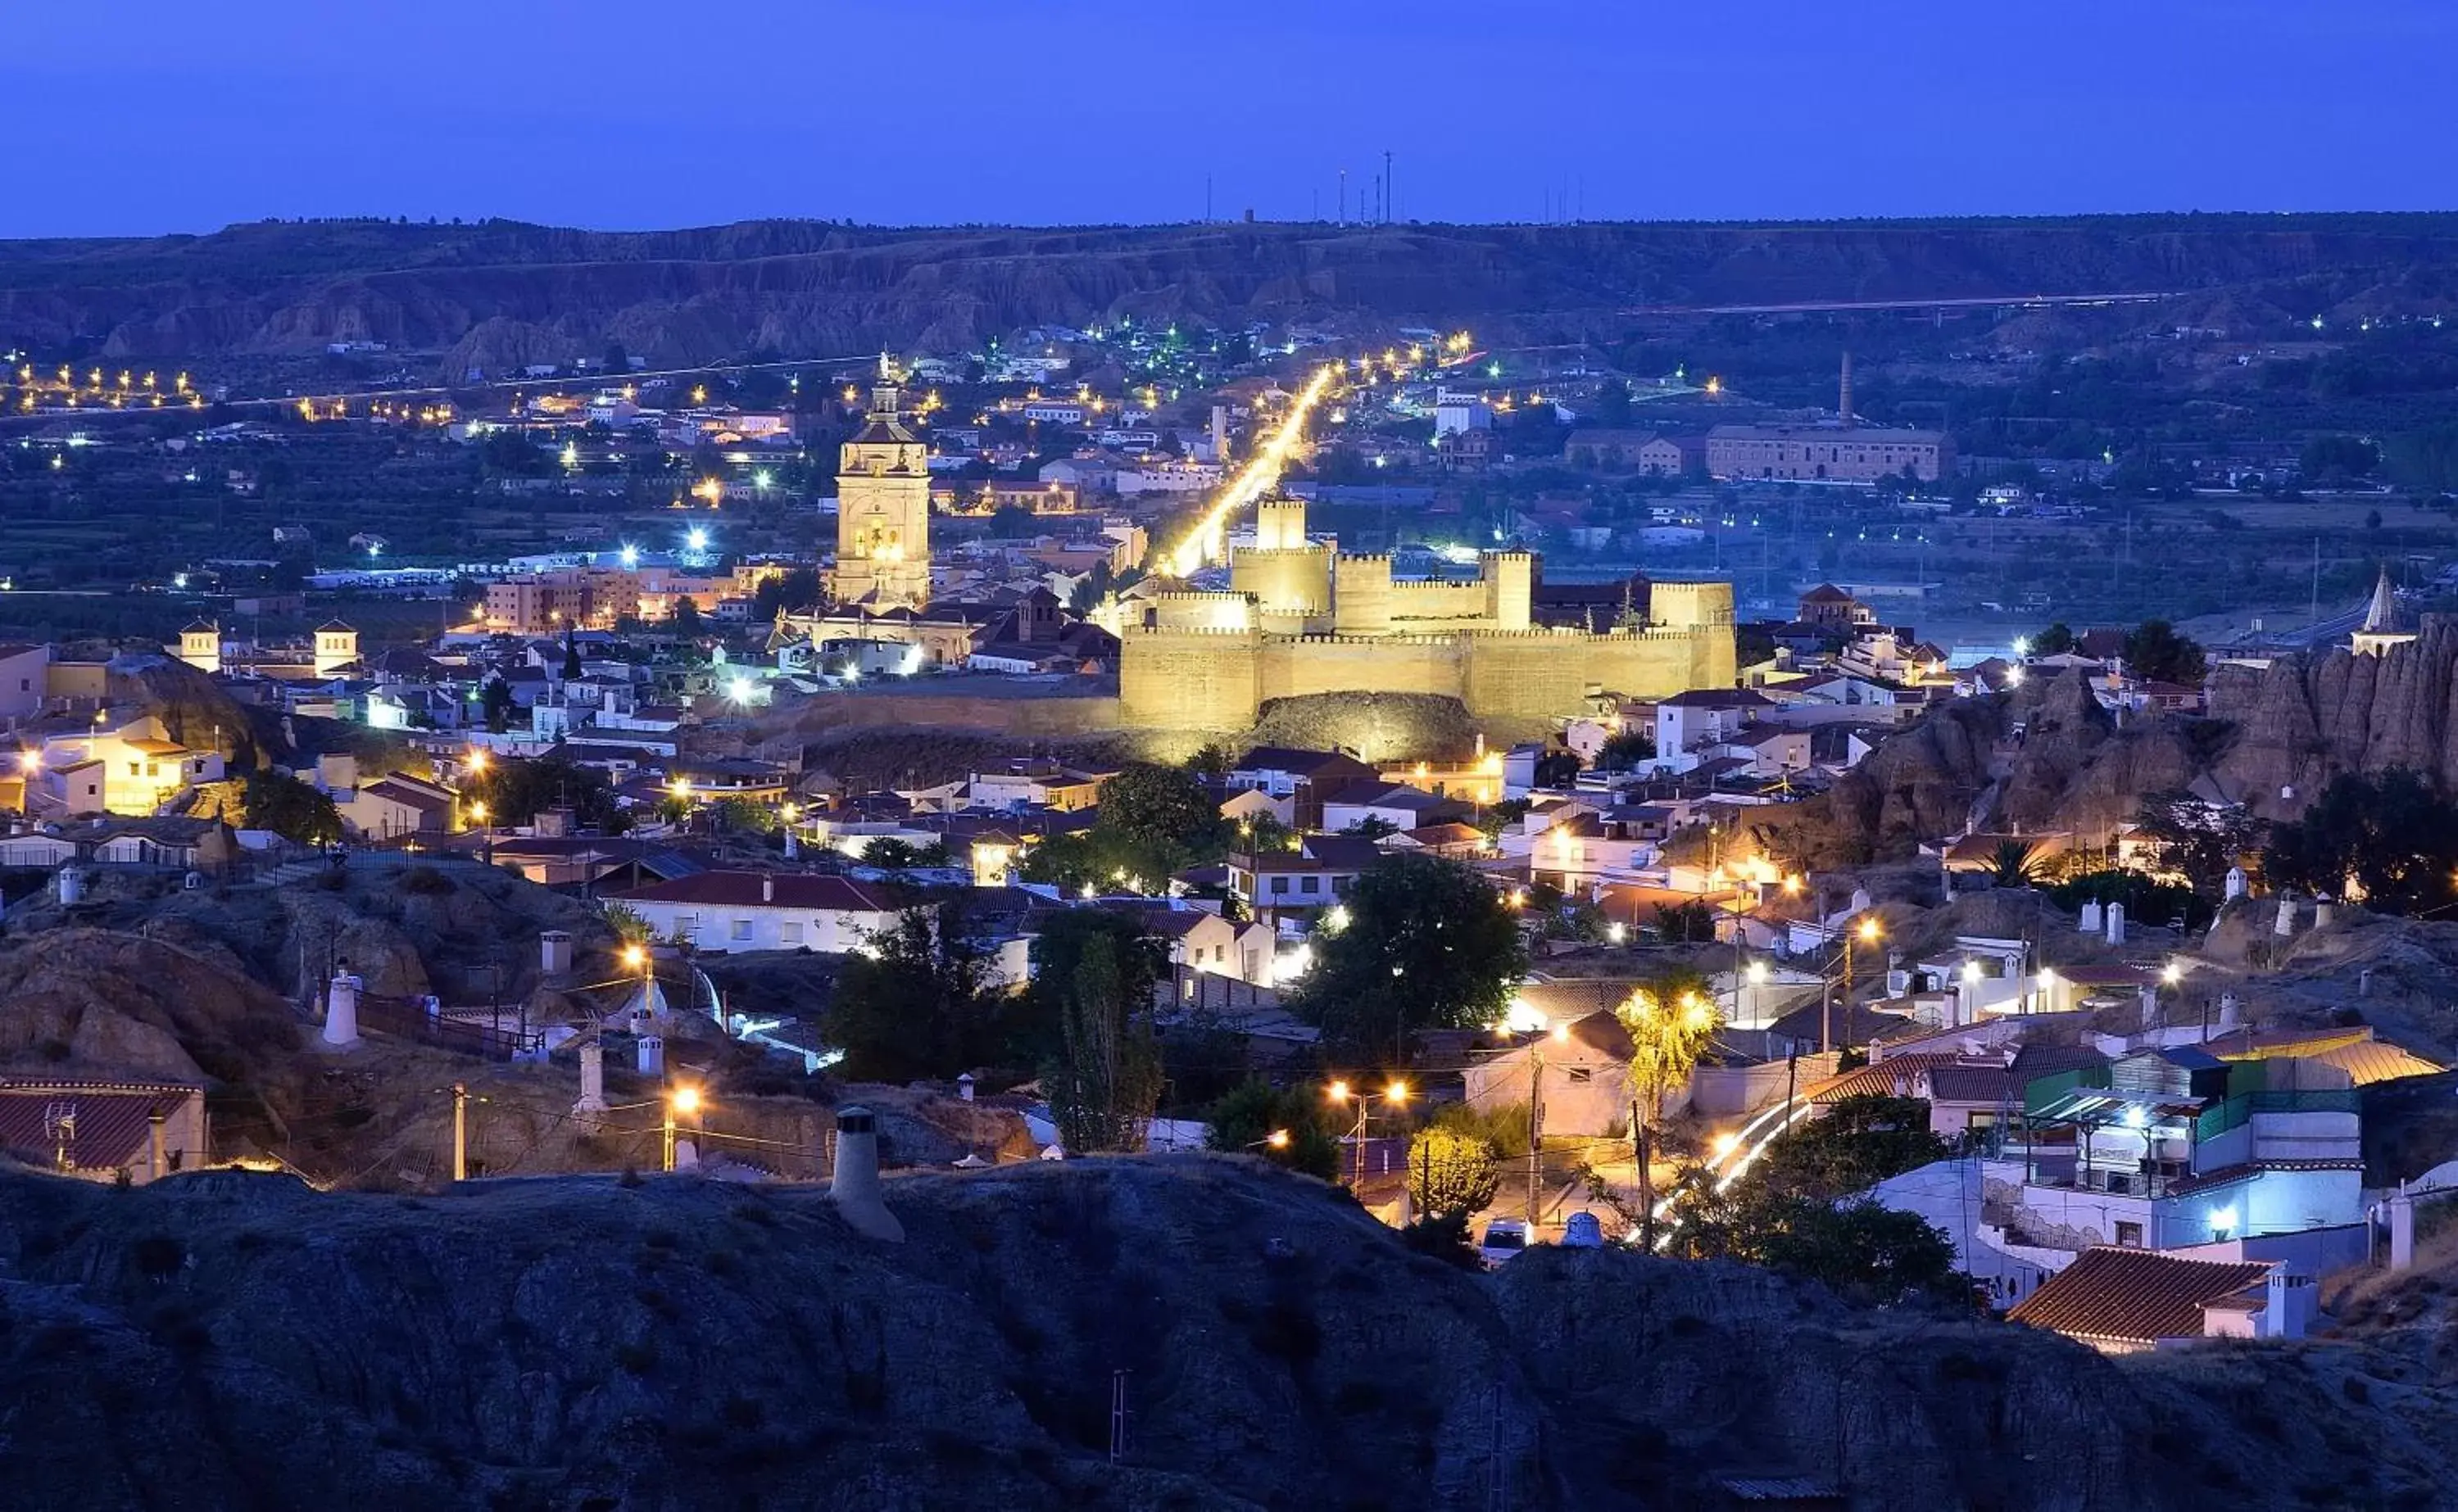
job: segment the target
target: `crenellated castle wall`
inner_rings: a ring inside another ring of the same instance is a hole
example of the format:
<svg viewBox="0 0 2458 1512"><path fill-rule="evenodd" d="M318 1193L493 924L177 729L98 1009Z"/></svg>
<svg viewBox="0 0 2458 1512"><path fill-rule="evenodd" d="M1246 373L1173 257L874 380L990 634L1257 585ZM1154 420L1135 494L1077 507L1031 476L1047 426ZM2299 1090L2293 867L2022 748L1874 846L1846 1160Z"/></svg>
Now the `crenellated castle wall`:
<svg viewBox="0 0 2458 1512"><path fill-rule="evenodd" d="M1426 694L1458 698L1474 719L1542 721L1576 715L1598 692L1648 699L1697 688L1731 687L1736 674L1728 584L1682 585L1700 591L1680 596L1681 611L1703 623L1634 632L1527 631L1309 635L1268 634L1259 629L1214 630L1169 624L1125 629L1120 668L1121 718L1128 728L1233 732L1251 728L1266 700L1308 694L1364 692Z"/></svg>

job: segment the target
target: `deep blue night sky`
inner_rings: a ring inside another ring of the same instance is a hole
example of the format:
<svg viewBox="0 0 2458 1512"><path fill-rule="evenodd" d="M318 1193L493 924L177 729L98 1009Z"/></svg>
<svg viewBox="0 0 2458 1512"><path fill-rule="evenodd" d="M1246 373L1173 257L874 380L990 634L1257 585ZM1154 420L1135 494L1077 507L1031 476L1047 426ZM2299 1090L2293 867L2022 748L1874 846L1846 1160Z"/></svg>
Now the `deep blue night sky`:
<svg viewBox="0 0 2458 1512"><path fill-rule="evenodd" d="M2458 5L2447 0L1760 0L1739 4L1264 0L1240 7L1099 0L699 6L669 0L426 0L408 7L339 0L134 0L51 6L10 0L0 23L0 237L198 231L274 215L497 216L613 229L700 224L761 216L849 217L868 223L1162 221L1200 216L1208 173L1219 216L1330 217L1340 167L1357 196L1390 148L1403 217L1529 221L1547 214L1549 190L1590 218L1802 217L2194 209L2412 209L2458 207L2442 74L2458 52Z"/></svg>

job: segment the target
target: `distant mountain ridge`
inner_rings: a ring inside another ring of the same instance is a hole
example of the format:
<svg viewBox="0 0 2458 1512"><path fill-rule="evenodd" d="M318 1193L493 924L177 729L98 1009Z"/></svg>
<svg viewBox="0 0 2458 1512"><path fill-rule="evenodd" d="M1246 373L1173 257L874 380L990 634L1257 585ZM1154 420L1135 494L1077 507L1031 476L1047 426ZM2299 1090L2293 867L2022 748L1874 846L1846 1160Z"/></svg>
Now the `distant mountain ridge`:
<svg viewBox="0 0 2458 1512"><path fill-rule="evenodd" d="M1763 302L2124 293L2192 293L2299 282L2316 307L2458 304L2458 213L2289 216L2192 215L2024 219L1499 226L1231 223L1057 228L876 228L779 219L664 232L593 232L496 221L456 226L362 220L246 223L205 236L0 241L0 342L41 351L81 339L114 361L307 354L346 340L443 356L437 371L594 356L610 340L657 362L719 361L763 349L802 356L882 348L958 350L1021 325L1131 316L1218 322L1336 316L1441 325L1480 320L1515 332L1576 333L1631 308Z"/></svg>

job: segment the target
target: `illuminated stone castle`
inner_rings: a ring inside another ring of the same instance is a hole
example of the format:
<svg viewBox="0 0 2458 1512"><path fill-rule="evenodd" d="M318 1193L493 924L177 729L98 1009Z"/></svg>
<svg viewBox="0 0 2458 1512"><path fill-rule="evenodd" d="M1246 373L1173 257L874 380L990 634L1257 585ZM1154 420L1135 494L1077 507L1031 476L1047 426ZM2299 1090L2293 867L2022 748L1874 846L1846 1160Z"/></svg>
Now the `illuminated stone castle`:
<svg viewBox="0 0 2458 1512"><path fill-rule="evenodd" d="M1303 502L1278 498L1259 505L1257 547L1233 552L1228 590L1160 592L1130 608L1120 626L1122 719L1127 728L1232 732L1251 728L1268 699L1313 694L1391 692L1451 695L1477 720L1546 721L1581 713L1597 694L1645 698L1733 685L1736 675L1732 589L1728 583L1654 584L1643 623L1635 614L1612 628L1547 628L1534 623L1536 558L1524 551L1485 552L1475 580L1395 581L1388 556L1350 554L1307 537Z"/></svg>
<svg viewBox="0 0 2458 1512"><path fill-rule="evenodd" d="M884 358L864 429L842 446L838 478L839 537L831 588L836 602L878 609L923 606L930 593L929 489L926 444L907 427L900 412L902 394L891 365Z"/></svg>

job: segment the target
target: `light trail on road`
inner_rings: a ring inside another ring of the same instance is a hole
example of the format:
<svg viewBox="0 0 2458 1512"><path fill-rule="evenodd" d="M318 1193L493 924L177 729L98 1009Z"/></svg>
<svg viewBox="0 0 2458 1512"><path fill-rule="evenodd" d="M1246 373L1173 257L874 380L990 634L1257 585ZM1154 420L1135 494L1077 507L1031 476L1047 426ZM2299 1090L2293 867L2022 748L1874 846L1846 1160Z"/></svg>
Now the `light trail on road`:
<svg viewBox="0 0 2458 1512"><path fill-rule="evenodd" d="M1328 393L1340 370L1335 364L1319 367L1301 391L1286 416L1251 460L1222 488L1198 520L1164 559L1168 571L1183 579L1205 565L1209 541L1223 531L1231 515L1263 496L1279 480L1292 450L1302 441L1309 414Z"/></svg>
<svg viewBox="0 0 2458 1512"><path fill-rule="evenodd" d="M1735 1137L1733 1146L1710 1160L1706 1171L1716 1177L1713 1190L1720 1194L1739 1178L1775 1139L1813 1113L1812 1088L1759 1113ZM1653 1247L1659 1252L1668 1246L1682 1220L1674 1211L1678 1195L1676 1191L1657 1201L1652 1216L1664 1224Z"/></svg>

